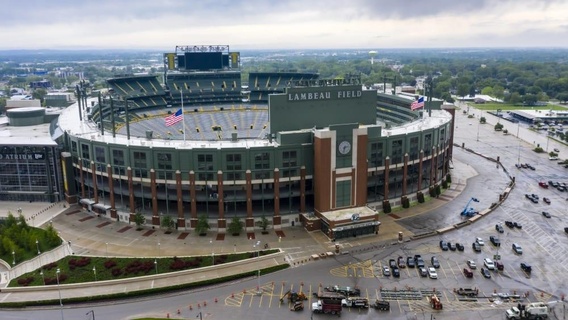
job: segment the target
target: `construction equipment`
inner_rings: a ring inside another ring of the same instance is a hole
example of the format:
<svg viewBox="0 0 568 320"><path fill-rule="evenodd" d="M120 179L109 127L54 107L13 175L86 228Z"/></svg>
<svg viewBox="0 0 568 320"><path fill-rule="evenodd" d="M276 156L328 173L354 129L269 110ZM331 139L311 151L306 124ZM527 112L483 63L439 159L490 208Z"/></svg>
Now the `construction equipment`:
<svg viewBox="0 0 568 320"><path fill-rule="evenodd" d="M325 290L329 292L334 292L342 294L348 296L359 296L360 294L360 289L357 288L337 286L338 285L334 286L326 287Z"/></svg>
<svg viewBox="0 0 568 320"><path fill-rule="evenodd" d="M468 296L472 297L473 296L477 296L479 292L479 291L476 287L475 289L469 288L460 288L456 291L458 295Z"/></svg>
<svg viewBox="0 0 568 320"><path fill-rule="evenodd" d="M304 310L304 306L303 301L296 301L292 307L289 309L292 311L300 311Z"/></svg>
<svg viewBox="0 0 568 320"><path fill-rule="evenodd" d="M334 314L340 315L342 310L342 308L341 301L337 300L333 300L321 299L323 300L319 300L316 302L312 303L312 311L315 313Z"/></svg>
<svg viewBox="0 0 568 320"><path fill-rule="evenodd" d="M430 297L430 303L431 307L435 310L442 310L443 308L443 306L439 298L435 294Z"/></svg>
<svg viewBox="0 0 568 320"><path fill-rule="evenodd" d="M380 300L376 299L373 305L373 308L383 311L389 311L390 309L390 304L388 301Z"/></svg>
<svg viewBox="0 0 568 320"><path fill-rule="evenodd" d="M369 302L367 298L355 297L348 297L350 298L343 299L342 302L342 306L345 307L364 308L369 308Z"/></svg>
<svg viewBox="0 0 568 320"><path fill-rule="evenodd" d="M472 201L474 202L478 202L480 201L476 198L472 197L467 203L463 210L461 211L461 215L468 217L471 217L477 214L478 213L474 208L470 207L469 207Z"/></svg>
<svg viewBox="0 0 568 320"><path fill-rule="evenodd" d="M303 301L308 299L304 293L302 292L298 293L294 291L288 290L280 299L280 303L283 303L285 298L288 298L288 300L290 303L294 303L298 301Z"/></svg>
<svg viewBox="0 0 568 320"><path fill-rule="evenodd" d="M547 304L542 302L534 302L536 303L531 303L525 306L519 303L517 307L513 307L510 309L506 310L506 319L513 319L517 320L524 319L544 319L548 318L549 309Z"/></svg>

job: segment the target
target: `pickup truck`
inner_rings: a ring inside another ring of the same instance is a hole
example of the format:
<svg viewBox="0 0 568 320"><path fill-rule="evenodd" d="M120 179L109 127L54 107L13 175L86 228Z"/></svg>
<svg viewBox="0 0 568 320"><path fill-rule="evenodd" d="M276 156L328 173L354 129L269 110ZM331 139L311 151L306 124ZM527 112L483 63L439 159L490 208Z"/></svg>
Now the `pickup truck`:
<svg viewBox="0 0 568 320"><path fill-rule="evenodd" d="M376 300L373 305L373 308L378 310L385 311L389 311L390 309L390 304L388 301L380 300Z"/></svg>
<svg viewBox="0 0 568 320"><path fill-rule="evenodd" d="M530 265L523 262L521 262L520 266L522 270L529 274L531 273L532 269L532 267Z"/></svg>
<svg viewBox="0 0 568 320"><path fill-rule="evenodd" d="M365 308L369 308L369 302L367 298L362 298L356 297L358 298L349 298L343 299L341 303L343 307Z"/></svg>
<svg viewBox="0 0 568 320"><path fill-rule="evenodd" d="M475 289L471 288L460 288L455 292L459 295L466 296L477 296L479 292L479 291L476 287Z"/></svg>

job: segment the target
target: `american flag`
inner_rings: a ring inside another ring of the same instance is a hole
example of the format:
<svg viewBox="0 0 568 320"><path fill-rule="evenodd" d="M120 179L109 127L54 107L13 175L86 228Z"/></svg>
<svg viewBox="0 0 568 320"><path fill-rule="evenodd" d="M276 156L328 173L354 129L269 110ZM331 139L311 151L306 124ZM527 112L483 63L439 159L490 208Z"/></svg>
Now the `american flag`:
<svg viewBox="0 0 568 320"><path fill-rule="evenodd" d="M183 120L183 116L182 109L180 109L175 113L170 115L165 118L165 122L166 126L171 126Z"/></svg>
<svg viewBox="0 0 568 320"><path fill-rule="evenodd" d="M420 97L417 101L413 101L411 105L411 110L414 110L419 109L424 107L424 97Z"/></svg>

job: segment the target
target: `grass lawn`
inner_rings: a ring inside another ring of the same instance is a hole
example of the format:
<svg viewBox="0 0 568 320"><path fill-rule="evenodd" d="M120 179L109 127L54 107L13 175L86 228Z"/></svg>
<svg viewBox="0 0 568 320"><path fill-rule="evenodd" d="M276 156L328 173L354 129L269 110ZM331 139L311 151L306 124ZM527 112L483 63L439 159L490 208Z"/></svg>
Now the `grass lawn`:
<svg viewBox="0 0 568 320"><path fill-rule="evenodd" d="M540 106L518 106L510 104L492 103L487 103L483 104L468 104L472 107L481 110L486 110L488 111L500 109L504 111L507 110L555 110L564 111L568 110L566 107L556 105Z"/></svg>
<svg viewBox="0 0 568 320"><path fill-rule="evenodd" d="M68 284L130 278L134 277L179 271L204 267L212 265L212 256L206 256L153 258L131 258L67 256L59 261L42 266L42 270L36 270L25 274L11 281L8 287L34 286L53 285L57 283L56 269L60 269L59 280L60 284ZM256 257L256 251L243 253L215 255L215 265ZM260 256L277 252L273 249L260 251Z"/></svg>

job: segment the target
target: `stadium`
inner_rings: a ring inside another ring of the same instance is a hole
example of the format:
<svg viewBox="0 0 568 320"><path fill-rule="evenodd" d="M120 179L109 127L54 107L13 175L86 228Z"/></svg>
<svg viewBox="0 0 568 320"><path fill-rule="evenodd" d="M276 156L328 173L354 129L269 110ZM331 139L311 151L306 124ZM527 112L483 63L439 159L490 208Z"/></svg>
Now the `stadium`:
<svg viewBox="0 0 568 320"><path fill-rule="evenodd" d="M445 178L451 160L454 110L434 101L423 102L414 110L415 100L377 92L364 86L357 74L348 74L341 78L321 79L315 72L250 72L247 83L241 79L239 52L232 52L228 45L177 46L173 52L164 54L164 76L138 75L120 75L107 80L109 91L91 97L84 86L77 86L78 103L64 110L59 117L58 126L63 133L62 168L65 198L70 203L80 203L87 209L119 221L132 222L138 211L151 217L151 224L158 227L164 216L175 218L177 229L194 230L200 217L206 217L214 231L225 233L231 220L237 218L243 220L247 233L258 230L261 220L266 217L274 230L299 224L308 230L320 230L331 239L378 233L380 224L379 214L438 185Z"/></svg>

